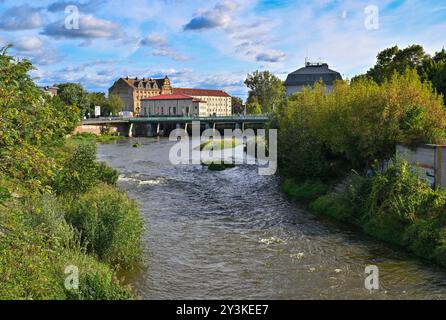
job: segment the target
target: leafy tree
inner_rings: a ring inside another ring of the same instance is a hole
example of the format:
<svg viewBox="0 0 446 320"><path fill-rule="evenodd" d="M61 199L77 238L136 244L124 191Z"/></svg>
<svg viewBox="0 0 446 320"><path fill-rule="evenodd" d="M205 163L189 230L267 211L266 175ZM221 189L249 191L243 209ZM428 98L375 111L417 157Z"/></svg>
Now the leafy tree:
<svg viewBox="0 0 446 320"><path fill-rule="evenodd" d="M422 81L428 81L432 82L434 88L445 97L446 103L446 50L443 49L432 57L424 52L423 46L417 45L413 45L401 50L396 46L386 49L379 53L377 57L377 63L366 74L357 76L352 79L353 82L366 78L370 78L378 83L382 83L392 77L394 73L402 74L408 69L416 69Z"/></svg>
<svg viewBox="0 0 446 320"><path fill-rule="evenodd" d="M64 106L58 98L52 98L41 91L35 84L28 73L34 68L28 60L18 60L7 54L9 46L0 50L0 173L4 173L11 177L23 180L34 185L36 190L42 187L43 182L52 175L53 161L45 155L49 147L62 141L65 135L71 133L79 120L78 109L71 106Z"/></svg>
<svg viewBox="0 0 446 320"><path fill-rule="evenodd" d="M415 69L420 70L427 59L428 61L430 58L425 52L422 46L418 45L413 45L401 50L398 45L384 50L378 54L376 65L367 72L366 75L379 83L381 83L388 79L396 72L402 74L408 69Z"/></svg>
<svg viewBox="0 0 446 320"><path fill-rule="evenodd" d="M446 114L441 97L435 93L430 83L423 83L415 70L409 70L401 75L396 73L387 81L379 85L371 79L362 79L349 84L343 81L337 82L332 93L327 94L320 83L313 89L307 89L302 93L292 97L278 110L277 119L279 127L280 166L286 174L302 177L312 177L327 178L354 168L358 170L366 170L376 160L388 160L394 155L397 142L413 147L425 143L444 143L446 139Z"/></svg>
<svg viewBox="0 0 446 320"><path fill-rule="evenodd" d="M255 97L262 108L262 112L267 113L273 111L274 108L280 105L283 100L285 96L285 88L282 81L274 75L268 71L256 71L252 74L248 74L245 84L250 90L248 100L248 104L253 102Z"/></svg>
<svg viewBox="0 0 446 320"><path fill-rule="evenodd" d="M247 113L250 114L262 114L262 108L257 98L258 97L254 97L251 102L247 104Z"/></svg>
<svg viewBox="0 0 446 320"><path fill-rule="evenodd" d="M105 109L108 114L116 115L122 110L123 106L124 105L122 100L119 96L115 95L110 95L107 100Z"/></svg>
<svg viewBox="0 0 446 320"><path fill-rule="evenodd" d="M232 97L232 112L235 114L240 114L244 113L244 103L243 99L236 97Z"/></svg>
<svg viewBox="0 0 446 320"><path fill-rule="evenodd" d="M54 85L59 88L58 95L61 100L67 105L72 105L76 106L80 109L82 114L84 115L88 113L93 113L93 109L91 107L90 97L88 93L81 84L75 83L59 83Z"/></svg>

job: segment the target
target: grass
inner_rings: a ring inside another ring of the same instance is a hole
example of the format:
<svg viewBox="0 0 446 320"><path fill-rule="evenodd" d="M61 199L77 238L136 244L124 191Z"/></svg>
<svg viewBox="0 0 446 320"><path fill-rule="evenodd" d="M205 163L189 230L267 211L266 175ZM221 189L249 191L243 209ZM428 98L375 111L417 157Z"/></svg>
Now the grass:
<svg viewBox="0 0 446 320"><path fill-rule="evenodd" d="M223 139L215 141L212 140L201 143L199 147L198 147L200 151L209 150L220 150L236 148L238 146L242 144L242 143L239 139L233 138L231 139Z"/></svg>
<svg viewBox="0 0 446 320"><path fill-rule="evenodd" d="M52 156L55 160L54 172L48 174L52 183L38 192L31 190L18 180L0 174L0 299L58 300L71 299L116 300L136 298L132 290L116 278L121 269L129 270L141 262L141 250L140 239L143 223L137 205L115 186L118 173L107 165L96 161L95 140L89 135L82 135L77 137L68 139L66 144L52 151ZM76 266L79 271L79 290L69 290L64 286L68 276L65 272L67 266Z"/></svg>
<svg viewBox="0 0 446 320"><path fill-rule="evenodd" d="M124 139L124 137L116 135L110 134L104 134L98 135L90 133L79 133L77 134L72 136L71 139L75 143L95 142L98 143L106 143L120 140Z"/></svg>
<svg viewBox="0 0 446 320"><path fill-rule="evenodd" d="M422 258L446 267L446 190L440 190L432 189L427 182L419 179L417 173L410 169L407 163L395 161L385 172L369 177L354 176L347 180L347 189L338 193L329 193L330 187L319 181L309 180L301 184L291 179L284 181L282 188L285 193L307 206L314 213L328 216L337 220L342 221L360 228L364 233L383 241L400 247Z"/></svg>
<svg viewBox="0 0 446 320"><path fill-rule="evenodd" d="M320 181L318 180L307 180L303 182L299 182L293 179L286 179L282 185L282 190L291 197L296 200L307 204L326 194L329 190L329 187Z"/></svg>

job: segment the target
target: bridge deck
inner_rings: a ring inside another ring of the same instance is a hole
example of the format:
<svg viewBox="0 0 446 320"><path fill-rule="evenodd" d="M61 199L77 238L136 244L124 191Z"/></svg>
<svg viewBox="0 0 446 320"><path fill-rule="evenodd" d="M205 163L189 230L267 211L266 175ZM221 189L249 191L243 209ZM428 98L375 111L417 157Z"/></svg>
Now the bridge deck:
<svg viewBox="0 0 446 320"><path fill-rule="evenodd" d="M190 123L195 121L199 121L205 123L265 123L270 120L270 116L229 116L227 117L149 117L127 118L106 118L90 119L82 121L82 124L89 125L114 124L135 123Z"/></svg>

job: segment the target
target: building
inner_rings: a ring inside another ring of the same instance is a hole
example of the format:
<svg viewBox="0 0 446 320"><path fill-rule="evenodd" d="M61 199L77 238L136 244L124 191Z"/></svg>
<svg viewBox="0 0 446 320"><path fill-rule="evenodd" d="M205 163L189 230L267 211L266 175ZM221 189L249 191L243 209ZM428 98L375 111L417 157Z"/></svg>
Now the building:
<svg viewBox="0 0 446 320"><path fill-rule="evenodd" d="M40 88L43 92L48 94L53 97L56 96L57 96L59 88L57 87L46 86L44 87L40 87Z"/></svg>
<svg viewBox="0 0 446 320"><path fill-rule="evenodd" d="M332 91L335 80L342 80L341 74L337 72L330 69L327 63L311 63L307 62L305 67L298 70L288 75L285 84L287 95L287 97L297 92L302 92L304 88L308 86L313 86L317 82L322 80L324 84L325 84L329 91Z"/></svg>
<svg viewBox="0 0 446 320"><path fill-rule="evenodd" d="M141 78L131 78L127 77L118 79L109 90L109 95L117 95L123 100L123 112L131 112L135 114L140 114L141 110L141 99L145 99L151 97L161 95L168 95L173 93L169 78L167 76L163 79Z"/></svg>
<svg viewBox="0 0 446 320"><path fill-rule="evenodd" d="M207 102L207 115L220 116L232 116L232 98L229 94L222 90L195 89L179 88L173 88L173 94L178 95L184 95L192 97Z"/></svg>
<svg viewBox="0 0 446 320"><path fill-rule="evenodd" d="M141 99L141 115L146 116L192 116L203 117L208 116L207 105L206 101L201 100L201 99L181 94L168 94L166 95L160 95Z"/></svg>

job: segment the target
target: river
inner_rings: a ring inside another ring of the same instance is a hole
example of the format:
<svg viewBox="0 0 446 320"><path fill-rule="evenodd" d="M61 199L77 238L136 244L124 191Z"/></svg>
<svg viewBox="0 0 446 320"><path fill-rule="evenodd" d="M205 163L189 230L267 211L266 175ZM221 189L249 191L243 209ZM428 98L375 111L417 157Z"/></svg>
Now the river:
<svg viewBox="0 0 446 320"><path fill-rule="evenodd" d="M204 167L188 165L174 166L168 160L169 151L173 143L166 139L144 138L119 141L114 144L101 144L98 149L98 159L106 162L120 172L119 186L128 191L130 196L138 201L146 224L143 241L146 264L138 273L131 276L130 281L141 299L446 299L446 272L419 260L395 248L361 235L358 231L328 219L316 216L301 209L280 192L278 180L276 176L259 176L255 166L244 165L221 172L213 172ZM369 265L379 266L380 289L371 293L364 288L365 268ZM140 147L133 148L134 141L140 142Z"/></svg>

